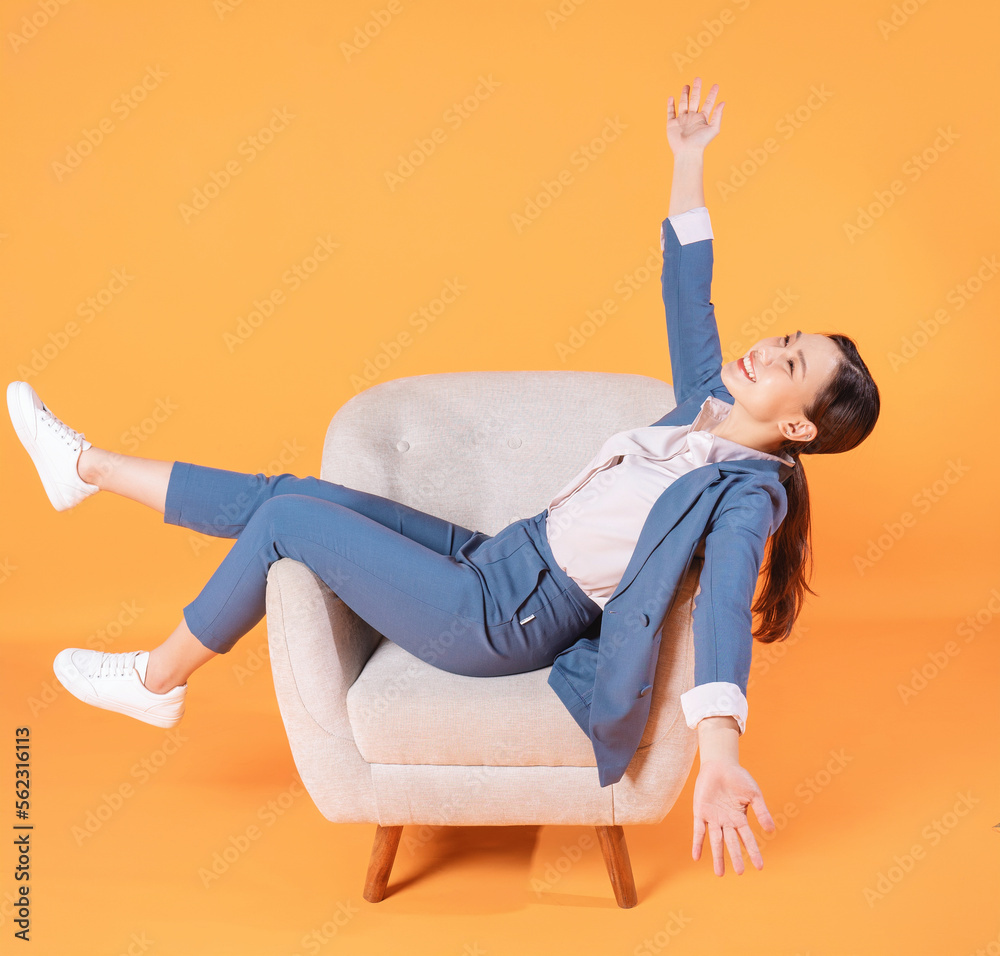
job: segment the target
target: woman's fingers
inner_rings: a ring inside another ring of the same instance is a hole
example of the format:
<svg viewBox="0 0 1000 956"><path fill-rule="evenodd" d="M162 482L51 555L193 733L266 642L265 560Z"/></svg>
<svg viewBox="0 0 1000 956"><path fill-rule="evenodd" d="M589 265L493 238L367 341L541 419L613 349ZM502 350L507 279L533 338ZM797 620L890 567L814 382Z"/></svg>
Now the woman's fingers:
<svg viewBox="0 0 1000 956"><path fill-rule="evenodd" d="M734 870L737 875L742 875L745 869L742 857L742 853L739 838L735 829L731 827L724 827L723 830L726 846L728 847Z"/></svg>
<svg viewBox="0 0 1000 956"><path fill-rule="evenodd" d="M695 815L694 824L694 837L692 851L692 857L696 861L700 859L706 828L705 821L699 817Z"/></svg>
<svg viewBox="0 0 1000 956"><path fill-rule="evenodd" d="M763 861L762 856L754 836L748 824L744 824L738 828L738 832L754 866L759 870L763 868Z"/></svg>
<svg viewBox="0 0 1000 956"><path fill-rule="evenodd" d="M712 850L714 866L714 872L720 876L724 875L725 868L724 857L724 844L722 828L718 826L709 826L709 836Z"/></svg>
<svg viewBox="0 0 1000 956"><path fill-rule="evenodd" d="M668 97L668 118L674 118L680 115L691 112L695 113L700 112L704 113L707 119L711 116L719 91L719 83L713 84L707 92L704 104L699 111L699 104L701 92L701 77L696 77L691 85L684 84L675 110L673 97ZM712 125L718 126L718 117L712 117ZM718 105L721 112L724 102Z"/></svg>
<svg viewBox="0 0 1000 956"><path fill-rule="evenodd" d="M717 83L712 85L707 93L704 105L702 108L701 112L704 112L707 118L711 115L713 106L715 103L719 89L719 85Z"/></svg>

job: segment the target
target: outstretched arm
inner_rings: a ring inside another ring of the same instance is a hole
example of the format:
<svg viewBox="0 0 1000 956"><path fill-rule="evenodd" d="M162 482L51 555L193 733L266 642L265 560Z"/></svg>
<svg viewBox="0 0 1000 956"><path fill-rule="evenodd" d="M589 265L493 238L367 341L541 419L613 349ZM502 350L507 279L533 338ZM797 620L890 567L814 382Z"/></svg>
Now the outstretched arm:
<svg viewBox="0 0 1000 956"><path fill-rule="evenodd" d="M716 875L725 874L724 851L727 847L736 874L744 873L741 841L755 868L763 868L762 856L748 822L748 806L767 833L776 829L757 783L739 761L739 738L746 724L746 692L753 643L751 605L772 519L771 502L763 492L753 496L745 495L716 515L706 540L705 557L693 617L696 662L695 671L696 687L680 698L690 727L696 718L701 763L693 797L694 830L693 859L699 860L707 831Z"/></svg>
<svg viewBox="0 0 1000 956"><path fill-rule="evenodd" d="M672 382L676 404L680 406L693 399L702 400L718 383L722 355L711 296L713 261L712 231L708 211L704 206L703 157L705 146L719 133L722 105L715 106L717 83L710 90L703 110L699 112L700 78L692 84L690 103L686 85L676 108L672 96L668 101L667 139L674 154L673 180L668 217L661 225L661 243L664 253L661 281L667 328ZM707 119L714 106L714 115Z"/></svg>
<svg viewBox="0 0 1000 956"><path fill-rule="evenodd" d="M703 185L703 157L705 146L720 132L721 118L725 102L720 102L712 115L719 87L716 83L709 89L704 106L698 111L701 87L701 77L696 77L690 87L684 85L679 101L676 105L672 96L668 98L667 140L674 154L674 168L668 216L673 216L705 205Z"/></svg>

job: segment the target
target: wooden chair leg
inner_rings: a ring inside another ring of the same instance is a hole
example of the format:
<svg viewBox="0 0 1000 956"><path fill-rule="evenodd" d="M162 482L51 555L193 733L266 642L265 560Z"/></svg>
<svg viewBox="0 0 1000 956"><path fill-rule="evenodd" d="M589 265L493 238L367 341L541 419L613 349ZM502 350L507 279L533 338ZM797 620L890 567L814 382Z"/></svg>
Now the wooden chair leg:
<svg viewBox="0 0 1000 956"><path fill-rule="evenodd" d="M597 826L596 830L606 866L618 905L622 908L631 908L637 904L637 895L623 828L619 825L614 826Z"/></svg>
<svg viewBox="0 0 1000 956"><path fill-rule="evenodd" d="M385 827L378 824L369 863L363 895L364 899L372 903L381 901L384 897L388 881L403 829L402 825Z"/></svg>

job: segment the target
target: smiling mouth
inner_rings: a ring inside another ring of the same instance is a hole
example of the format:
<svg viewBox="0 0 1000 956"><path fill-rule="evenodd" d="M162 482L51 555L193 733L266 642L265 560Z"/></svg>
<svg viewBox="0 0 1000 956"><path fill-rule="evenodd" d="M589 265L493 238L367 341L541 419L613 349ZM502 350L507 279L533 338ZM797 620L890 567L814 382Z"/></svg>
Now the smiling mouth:
<svg viewBox="0 0 1000 956"><path fill-rule="evenodd" d="M740 358L737 362L738 365L746 377L753 382L755 382L755 371L753 368L753 361L748 352L748 355ZM749 358L749 368L747 361Z"/></svg>

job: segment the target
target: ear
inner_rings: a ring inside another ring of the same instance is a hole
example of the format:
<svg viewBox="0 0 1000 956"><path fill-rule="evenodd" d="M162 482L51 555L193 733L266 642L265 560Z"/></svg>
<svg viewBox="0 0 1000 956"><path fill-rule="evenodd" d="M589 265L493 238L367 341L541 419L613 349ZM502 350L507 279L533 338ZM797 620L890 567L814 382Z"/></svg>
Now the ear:
<svg viewBox="0 0 1000 956"><path fill-rule="evenodd" d="M778 423L779 430L785 439L806 442L811 441L815 438L818 431L816 427L812 422L805 418L791 420L783 420Z"/></svg>

